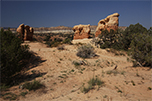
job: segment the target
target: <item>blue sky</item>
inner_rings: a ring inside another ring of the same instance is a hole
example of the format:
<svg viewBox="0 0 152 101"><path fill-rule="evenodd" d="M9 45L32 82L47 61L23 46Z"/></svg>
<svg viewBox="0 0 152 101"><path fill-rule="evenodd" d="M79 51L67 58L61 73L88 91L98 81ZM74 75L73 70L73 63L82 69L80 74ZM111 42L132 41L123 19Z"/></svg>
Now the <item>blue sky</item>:
<svg viewBox="0 0 152 101"><path fill-rule="evenodd" d="M88 0L82 1L73 1L75 0L69 1L50 1L34 0L30 1L24 0L3 0L0 2L1 6L1 27L17 27L22 23L23 23L32 27L47 27L64 26L73 27L74 25L81 24L86 24L97 25L98 21L105 18L107 16L116 12L120 14L119 19L119 26L130 26L128 25L133 24L139 23L141 24L148 29L152 26L151 14L152 10L151 5L152 5L152 1L150 0L143 0L125 1L120 0L116 1L117 0L111 1L106 1L102 0L94 1L90 0L89 2Z"/></svg>

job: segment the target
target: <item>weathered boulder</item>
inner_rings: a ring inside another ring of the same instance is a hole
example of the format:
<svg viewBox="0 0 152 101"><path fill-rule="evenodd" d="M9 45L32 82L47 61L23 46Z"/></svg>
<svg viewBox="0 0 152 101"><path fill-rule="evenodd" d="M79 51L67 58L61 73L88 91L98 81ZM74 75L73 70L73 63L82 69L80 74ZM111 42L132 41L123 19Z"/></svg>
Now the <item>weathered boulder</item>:
<svg viewBox="0 0 152 101"><path fill-rule="evenodd" d="M17 29L17 33L19 33L21 37L22 40L26 41L29 40L27 41L32 41L33 39L33 35L34 31L33 28L27 25L24 26L24 24L21 24Z"/></svg>
<svg viewBox="0 0 152 101"><path fill-rule="evenodd" d="M119 20L118 22L119 18L118 19L119 15L118 13L114 13L114 14L108 16L104 19L100 20L98 23L98 25L96 29L95 36L96 38L100 33L101 35L101 31L106 29L110 32L111 29L115 30L114 31L118 30Z"/></svg>
<svg viewBox="0 0 152 101"><path fill-rule="evenodd" d="M74 33L75 32L73 40L74 39L80 39L89 38L91 29L90 28L90 24L86 25L80 25L82 24L78 25L75 25L73 28Z"/></svg>

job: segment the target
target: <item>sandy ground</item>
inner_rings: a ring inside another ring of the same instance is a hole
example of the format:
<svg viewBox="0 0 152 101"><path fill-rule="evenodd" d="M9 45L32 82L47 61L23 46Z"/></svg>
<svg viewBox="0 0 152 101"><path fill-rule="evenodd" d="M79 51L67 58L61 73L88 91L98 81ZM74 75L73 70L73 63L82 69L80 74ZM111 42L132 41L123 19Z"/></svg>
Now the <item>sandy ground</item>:
<svg viewBox="0 0 152 101"><path fill-rule="evenodd" d="M47 87L34 91L29 91L25 89L19 89L19 86L24 83L18 85L10 88L9 91L14 93L18 95L22 92L26 91L29 93L24 96L20 96L15 100L24 101L80 101L152 101L152 90L147 89L152 87L152 70L148 68L142 67L132 67L132 63L127 61L127 55L123 56L124 55L115 55L106 51L107 50L96 48L95 50L98 56L90 59L83 59L76 56L77 50L78 45L65 45L65 50L59 50L56 48L49 48L45 45L41 43L35 42L31 42L29 43L24 43L30 45L30 50L36 52L37 56L41 57L41 62L38 62L33 68L29 69L26 73L31 74L33 70L37 71L43 74L43 75L34 79L39 80ZM87 93L82 93L81 90L83 86L87 86L87 82L93 77L97 77L104 82L103 86L99 88L96 86ZM75 66L72 61L80 61L80 60L84 61L87 65ZM116 65L117 65L117 69L113 70ZM114 73L109 73L110 71L114 71ZM1 97L0 100L4 100Z"/></svg>

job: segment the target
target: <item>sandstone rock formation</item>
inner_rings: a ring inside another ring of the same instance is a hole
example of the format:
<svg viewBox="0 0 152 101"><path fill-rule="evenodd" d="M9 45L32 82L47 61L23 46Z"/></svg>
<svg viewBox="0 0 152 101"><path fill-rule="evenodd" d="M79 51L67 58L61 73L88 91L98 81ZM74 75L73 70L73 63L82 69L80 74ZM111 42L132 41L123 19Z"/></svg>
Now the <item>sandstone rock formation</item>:
<svg viewBox="0 0 152 101"><path fill-rule="evenodd" d="M19 39L20 37L23 41L24 37L24 24L23 24L19 25L19 26L16 31L17 31L18 34L19 32Z"/></svg>
<svg viewBox="0 0 152 101"><path fill-rule="evenodd" d="M74 33L75 32L73 40L74 39L80 39L89 38L91 29L90 28L90 24L86 25L80 25L82 24L78 25L75 25L73 28Z"/></svg>
<svg viewBox="0 0 152 101"><path fill-rule="evenodd" d="M25 27L24 31L25 30L24 36L24 40L28 40L29 39L28 35L29 36L28 34L30 34L30 26L26 25L25 25L24 29Z"/></svg>
<svg viewBox="0 0 152 101"><path fill-rule="evenodd" d="M96 38L100 33L101 35L101 31L107 29L110 33L110 29L112 29L116 31L118 29L119 21L118 23L119 17L118 19L119 15L118 13L114 13L114 14L108 16L104 19L100 20L98 23L98 25L96 29L95 36Z"/></svg>
<svg viewBox="0 0 152 101"><path fill-rule="evenodd" d="M30 29L29 40L33 40L33 35L34 31L33 27L30 27Z"/></svg>
<svg viewBox="0 0 152 101"><path fill-rule="evenodd" d="M20 38L25 41L27 40L32 41L33 39L33 35L34 31L33 28L27 25L22 24L17 28L16 32L17 30L17 33L19 33L21 37Z"/></svg>

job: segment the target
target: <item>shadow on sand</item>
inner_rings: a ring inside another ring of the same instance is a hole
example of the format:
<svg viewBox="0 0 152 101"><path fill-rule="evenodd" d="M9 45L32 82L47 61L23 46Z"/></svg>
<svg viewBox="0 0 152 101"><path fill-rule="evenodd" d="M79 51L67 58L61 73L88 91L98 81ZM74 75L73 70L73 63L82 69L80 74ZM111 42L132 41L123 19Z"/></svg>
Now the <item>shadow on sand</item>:
<svg viewBox="0 0 152 101"><path fill-rule="evenodd" d="M43 60L39 55L38 57L37 53L31 51L31 55L29 59L25 61L25 65L22 71L19 73L14 77L13 78L13 82L9 85L18 85L23 82L28 81L34 80L34 79L38 77L42 77L44 75L48 73L46 72L41 72L37 70L32 70L29 74L29 71L27 74L27 71L38 66L47 60Z"/></svg>

